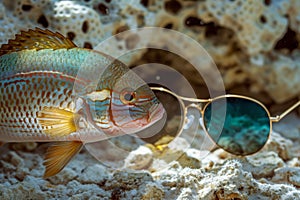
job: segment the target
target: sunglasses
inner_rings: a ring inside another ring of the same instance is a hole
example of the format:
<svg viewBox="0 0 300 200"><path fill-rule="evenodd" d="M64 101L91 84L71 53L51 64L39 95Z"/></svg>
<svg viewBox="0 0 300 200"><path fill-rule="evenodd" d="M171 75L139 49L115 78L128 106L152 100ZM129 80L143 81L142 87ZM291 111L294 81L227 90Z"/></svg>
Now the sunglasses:
<svg viewBox="0 0 300 200"><path fill-rule="evenodd" d="M187 115L188 109L192 107L198 109L202 115L201 122L202 120L203 129L217 146L232 154L240 156L252 155L262 149L268 140L272 129L272 123L279 121L293 110L300 105L300 100L281 114L275 117L271 117L269 110L260 102L250 97L229 94L210 99L199 99L180 96L165 88L161 87L151 87L151 88L166 110L167 118L163 128L155 137L160 137L165 134L174 136L180 134L188 120ZM156 140L156 138L151 138L148 140ZM186 107L185 103L190 103Z"/></svg>

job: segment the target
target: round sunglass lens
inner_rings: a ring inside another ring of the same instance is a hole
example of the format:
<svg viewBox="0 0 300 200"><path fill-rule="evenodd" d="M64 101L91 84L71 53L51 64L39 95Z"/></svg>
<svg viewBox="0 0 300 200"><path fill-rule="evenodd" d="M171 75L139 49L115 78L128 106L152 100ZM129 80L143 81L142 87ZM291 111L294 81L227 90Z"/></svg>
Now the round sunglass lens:
<svg viewBox="0 0 300 200"><path fill-rule="evenodd" d="M264 146L268 139L270 131L270 121L269 114L263 106L256 102L249 99L234 97L223 97L215 100L206 107L204 111L204 125L209 135L219 147L230 153L237 155L247 155L252 154L260 150ZM223 115L219 115L224 110L224 106L226 106L226 110ZM225 121L224 119L224 115L225 113Z"/></svg>

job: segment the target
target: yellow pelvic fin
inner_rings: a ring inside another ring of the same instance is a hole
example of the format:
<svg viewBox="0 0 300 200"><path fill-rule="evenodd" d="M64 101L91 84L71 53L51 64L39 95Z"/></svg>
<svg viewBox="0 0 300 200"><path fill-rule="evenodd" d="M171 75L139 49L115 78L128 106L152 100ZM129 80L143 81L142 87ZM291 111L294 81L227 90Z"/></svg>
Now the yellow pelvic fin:
<svg viewBox="0 0 300 200"><path fill-rule="evenodd" d="M55 175L61 171L70 161L81 149L83 145L83 143L79 141L72 141L70 142L57 142L51 145L47 150L45 157L44 165L46 168L44 175L44 179Z"/></svg>
<svg viewBox="0 0 300 200"><path fill-rule="evenodd" d="M75 121L78 116L78 114L73 113L73 112L62 109L50 107L44 107L38 114L38 121L42 127L44 132L47 134L49 134L54 137L61 137L66 136L74 132L76 132L76 128Z"/></svg>
<svg viewBox="0 0 300 200"><path fill-rule="evenodd" d="M8 44L6 44L2 45L0 51L0 56L6 54L13 52L15 52L25 50L32 50L51 49L55 50L58 49L66 48L68 49L76 47L76 46L72 41L60 34L61 33L55 32L55 33L48 30L43 30L39 28L34 29L36 30L29 29L28 31L21 31L21 33L16 35L15 39L8 40Z"/></svg>

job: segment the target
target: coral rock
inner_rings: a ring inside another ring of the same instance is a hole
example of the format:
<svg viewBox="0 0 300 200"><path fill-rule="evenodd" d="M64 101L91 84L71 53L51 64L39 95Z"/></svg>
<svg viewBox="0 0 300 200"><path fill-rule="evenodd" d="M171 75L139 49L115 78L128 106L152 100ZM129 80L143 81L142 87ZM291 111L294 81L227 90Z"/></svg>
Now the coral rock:
<svg viewBox="0 0 300 200"><path fill-rule="evenodd" d="M144 146L140 146L139 148L133 151L129 154L125 160L124 168L137 169L144 169L148 167L151 163L153 158L153 154L151 150L148 148Z"/></svg>
<svg viewBox="0 0 300 200"><path fill-rule="evenodd" d="M300 187L300 168L298 167L283 167L275 170L275 175L272 179L273 182L280 183L286 183L294 185L297 187Z"/></svg>
<svg viewBox="0 0 300 200"><path fill-rule="evenodd" d="M284 166L284 163L282 159L278 157L277 153L271 152L260 152L256 154L251 156L248 156L244 159L248 162L243 163L244 169L252 173L255 178L269 177L273 175L276 168Z"/></svg>

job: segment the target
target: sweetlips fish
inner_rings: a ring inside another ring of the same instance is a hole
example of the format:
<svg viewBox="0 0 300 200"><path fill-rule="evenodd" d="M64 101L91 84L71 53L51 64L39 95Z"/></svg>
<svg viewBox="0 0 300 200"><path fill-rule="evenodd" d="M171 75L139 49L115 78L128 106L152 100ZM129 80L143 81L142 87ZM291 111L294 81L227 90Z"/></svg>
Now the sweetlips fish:
<svg viewBox="0 0 300 200"><path fill-rule="evenodd" d="M81 149L85 143L94 142L121 135L133 133L142 130L160 120L165 112L162 105L148 86L123 63L101 52L78 47L71 41L59 33L37 28L33 30L23 31L6 44L2 45L0 51L0 142L54 142L47 150L44 163L46 169L44 175L45 179L60 172L67 164Z"/></svg>

